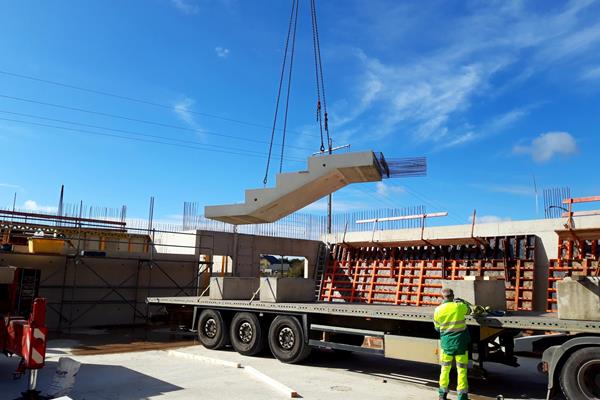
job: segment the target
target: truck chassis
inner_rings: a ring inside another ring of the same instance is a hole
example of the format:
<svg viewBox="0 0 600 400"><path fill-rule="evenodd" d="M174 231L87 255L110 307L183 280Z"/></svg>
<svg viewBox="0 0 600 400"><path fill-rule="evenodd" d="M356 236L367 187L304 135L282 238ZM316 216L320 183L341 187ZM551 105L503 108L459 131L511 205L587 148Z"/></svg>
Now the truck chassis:
<svg viewBox="0 0 600 400"><path fill-rule="evenodd" d="M231 300L211 300L206 296L148 298L147 303L166 306L169 312L175 312L179 309L194 309L190 328L198 332L199 341L208 349L218 349L228 344L243 355L258 355L267 345L278 360L287 363L298 363L307 357L312 347L377 354L384 357L437 364L438 333L434 330L432 322L434 308L390 305L334 303L272 303ZM492 362L518 367L518 359L514 344L517 336L524 331L529 335L539 333L531 338L527 353L542 355L539 370L548 376L547 400L559 390L569 399L600 399L600 321L559 320L554 313L514 312L504 316L467 317L467 324L473 341L470 357L472 361L471 373L486 377L484 363ZM370 338L368 346L363 345L365 338ZM549 332L562 333L557 335L545 335Z"/></svg>

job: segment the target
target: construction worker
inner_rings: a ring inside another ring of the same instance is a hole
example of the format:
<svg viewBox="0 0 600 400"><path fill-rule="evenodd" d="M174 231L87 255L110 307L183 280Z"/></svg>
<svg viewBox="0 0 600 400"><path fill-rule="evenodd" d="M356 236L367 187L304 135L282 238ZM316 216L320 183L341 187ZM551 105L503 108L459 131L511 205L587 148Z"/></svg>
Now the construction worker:
<svg viewBox="0 0 600 400"><path fill-rule="evenodd" d="M453 290L447 288L443 288L441 293L443 298L443 303L436 308L434 314L434 325L436 330L440 333L441 345L440 357L441 369L439 383L439 400L446 400L449 389L450 372L454 360L456 363L458 377L457 384L458 400L468 400L468 383L467 378L468 362L469 358L468 353L470 345L470 337L466 325L465 316L471 313L469 305L458 299L455 302Z"/></svg>

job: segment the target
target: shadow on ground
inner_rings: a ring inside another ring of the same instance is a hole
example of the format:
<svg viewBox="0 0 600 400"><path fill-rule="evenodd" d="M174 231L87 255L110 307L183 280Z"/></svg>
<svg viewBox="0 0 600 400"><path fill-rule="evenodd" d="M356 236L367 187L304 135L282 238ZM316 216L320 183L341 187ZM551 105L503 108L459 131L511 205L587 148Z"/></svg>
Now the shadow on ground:
<svg viewBox="0 0 600 400"><path fill-rule="evenodd" d="M75 399L91 398L102 399L149 399L162 394L182 390L183 388L124 367L116 365L90 364L82 364L76 379L75 386L70 396ZM0 361L0 399L16 399L21 397L21 392L27 389L27 376L17 379L12 379L12 373L18 363L17 358L9 359L3 357ZM37 389L43 391L48 388L54 374L58 361L48 361L43 369L39 373Z"/></svg>
<svg viewBox="0 0 600 400"><path fill-rule="evenodd" d="M322 350L313 352L310 358L306 360L305 365L323 368L332 368L343 369L354 373L372 375L388 382L395 381L414 384L433 388L437 388L439 368L434 365L390 359L377 356L355 353L345 354ZM536 371L538 359L520 358L521 366L517 368L492 364L485 365L490 377L486 380L469 377L469 384L472 397L481 396L495 399L500 395L508 399L546 399L546 377ZM451 387L455 389L455 370L453 370Z"/></svg>

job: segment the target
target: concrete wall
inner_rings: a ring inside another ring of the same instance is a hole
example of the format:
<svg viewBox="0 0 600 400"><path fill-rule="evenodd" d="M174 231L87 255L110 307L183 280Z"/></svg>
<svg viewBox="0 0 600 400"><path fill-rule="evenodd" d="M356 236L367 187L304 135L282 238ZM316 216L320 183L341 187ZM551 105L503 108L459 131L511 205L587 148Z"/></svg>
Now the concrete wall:
<svg viewBox="0 0 600 400"><path fill-rule="evenodd" d="M260 254L303 256L308 260L308 266L309 278L312 278L317 258L320 241L254 235L224 232L197 230L188 232L184 235L180 234L157 234L155 240L157 252L185 252L192 255L195 250L200 255L214 256L221 255L230 256L233 261L233 275L243 277L258 277L260 272Z"/></svg>
<svg viewBox="0 0 600 400"><path fill-rule="evenodd" d="M312 278L320 242L316 241L205 231L193 231L185 233L155 234L156 253L125 253L121 251L107 251L107 257L83 257L78 264L73 256L17 253L0 253L0 265L12 265L24 268L34 268L42 270L39 295L48 299L48 325L52 330L105 325L126 325L145 322L147 313L158 309L146 307L145 300L147 296L168 296L197 295L208 283L209 274L202 274L198 278L199 260L211 261L216 256L230 256L234 262L231 268L233 276L258 277L260 272L260 254L272 254L302 256L308 258L308 270ZM186 287L182 292L179 287ZM60 314L64 317L59 321Z"/></svg>
<svg viewBox="0 0 600 400"><path fill-rule="evenodd" d="M63 331L69 328L109 325L124 325L144 323L149 310L144 302L147 296L197 295L197 272L198 266L193 256L177 255L155 255L153 263L147 262L148 257L144 255L118 259L84 257L79 264L72 257L9 253L0 253L0 264L41 270L41 279L39 295L46 298L48 302L47 324L50 329L56 330L60 327ZM181 292L177 285L187 290ZM62 312L63 318L59 323L59 316ZM134 313L134 305L138 311Z"/></svg>
<svg viewBox="0 0 600 400"><path fill-rule="evenodd" d="M558 235L556 231L565 231L566 218L512 221L482 224L474 224L473 237L485 237L532 234L537 236L536 248L535 293L534 308L541 311L546 309L546 296L549 260L558 258ZM424 245L421 241L421 228L409 229L378 231L369 230L362 232L339 233L327 236L326 241L333 243L345 242L355 245L373 246L374 245L396 244L405 242ZM426 227L423 232L423 239L433 243L460 243L471 237L472 224L463 225ZM600 216L574 217L574 229L600 229Z"/></svg>

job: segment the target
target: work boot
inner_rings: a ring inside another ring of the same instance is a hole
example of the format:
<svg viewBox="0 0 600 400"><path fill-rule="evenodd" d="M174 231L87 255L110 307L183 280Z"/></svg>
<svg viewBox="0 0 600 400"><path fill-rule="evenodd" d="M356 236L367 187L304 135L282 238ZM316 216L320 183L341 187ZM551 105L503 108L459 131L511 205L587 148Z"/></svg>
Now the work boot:
<svg viewBox="0 0 600 400"><path fill-rule="evenodd" d="M460 393L458 396L457 400L468 400L468 394L466 393Z"/></svg>
<svg viewBox="0 0 600 400"><path fill-rule="evenodd" d="M448 393L440 393L439 396L439 400L448 400L447 397Z"/></svg>

